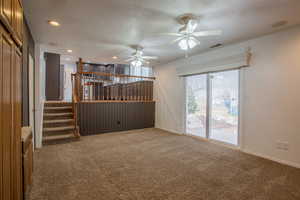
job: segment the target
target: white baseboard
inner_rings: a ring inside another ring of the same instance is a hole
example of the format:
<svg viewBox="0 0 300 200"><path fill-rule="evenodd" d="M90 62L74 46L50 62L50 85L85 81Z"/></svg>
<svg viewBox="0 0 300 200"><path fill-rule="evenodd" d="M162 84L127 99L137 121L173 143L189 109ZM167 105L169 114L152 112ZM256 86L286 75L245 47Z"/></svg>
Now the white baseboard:
<svg viewBox="0 0 300 200"><path fill-rule="evenodd" d="M258 153L248 150L242 149L241 151L248 154L256 156L263 158L279 163L293 167L298 168L300 168L300 164L298 163L293 162L279 159L274 157L265 155Z"/></svg>
<svg viewBox="0 0 300 200"><path fill-rule="evenodd" d="M36 117L35 119L35 123L36 129L35 128L36 138L36 144L35 148L40 149L38 148L42 148L43 129L43 123L44 107L44 102L45 102L42 98L41 101L38 107L38 108L35 113Z"/></svg>
<svg viewBox="0 0 300 200"><path fill-rule="evenodd" d="M156 126L155 127L155 128L163 130L171 133L181 135L186 135L182 133L174 130L164 128Z"/></svg>

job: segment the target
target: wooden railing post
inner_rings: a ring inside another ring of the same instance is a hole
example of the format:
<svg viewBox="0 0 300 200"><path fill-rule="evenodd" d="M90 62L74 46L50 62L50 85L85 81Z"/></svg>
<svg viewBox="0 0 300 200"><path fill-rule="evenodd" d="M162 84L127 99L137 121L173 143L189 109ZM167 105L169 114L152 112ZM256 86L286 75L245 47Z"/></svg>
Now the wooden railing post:
<svg viewBox="0 0 300 200"><path fill-rule="evenodd" d="M77 87L76 88L77 84L76 85L77 81L77 72L76 74L72 74L71 78L72 84L72 100L73 116L74 124L75 128L74 133L75 137L79 138L80 136L80 134L78 124L78 117L77 119L78 113L78 107L77 109L78 104L78 100Z"/></svg>

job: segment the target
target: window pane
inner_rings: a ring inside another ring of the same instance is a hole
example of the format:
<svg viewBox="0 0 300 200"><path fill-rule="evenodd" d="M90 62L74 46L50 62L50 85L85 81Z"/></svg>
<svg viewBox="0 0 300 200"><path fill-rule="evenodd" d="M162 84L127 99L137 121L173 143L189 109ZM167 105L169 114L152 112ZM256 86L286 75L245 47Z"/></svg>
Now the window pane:
<svg viewBox="0 0 300 200"><path fill-rule="evenodd" d="M196 76L191 76L186 78L186 98L187 102L186 109L186 132L193 135L197 136L206 137L206 112L207 90L207 75L194 75Z"/></svg>
<svg viewBox="0 0 300 200"><path fill-rule="evenodd" d="M220 141L236 145L238 144L238 114L239 110L238 106L239 102L239 70L232 70L234 71L219 72L210 74L211 84L211 106L210 129L210 138Z"/></svg>

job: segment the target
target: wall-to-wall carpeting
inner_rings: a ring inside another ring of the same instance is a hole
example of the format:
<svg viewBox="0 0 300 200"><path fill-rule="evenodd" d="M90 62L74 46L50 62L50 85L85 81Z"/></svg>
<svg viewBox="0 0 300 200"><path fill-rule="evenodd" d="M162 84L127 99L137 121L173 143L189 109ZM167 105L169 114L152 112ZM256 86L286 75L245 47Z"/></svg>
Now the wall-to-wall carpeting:
<svg viewBox="0 0 300 200"><path fill-rule="evenodd" d="M144 129L124 132L120 132L84 137L79 141L49 145L36 152L34 156L34 184L29 199L34 200L139 200L266 200L300 200L300 169L286 166L208 142L199 140L191 137L172 134L161 130L153 129Z"/></svg>

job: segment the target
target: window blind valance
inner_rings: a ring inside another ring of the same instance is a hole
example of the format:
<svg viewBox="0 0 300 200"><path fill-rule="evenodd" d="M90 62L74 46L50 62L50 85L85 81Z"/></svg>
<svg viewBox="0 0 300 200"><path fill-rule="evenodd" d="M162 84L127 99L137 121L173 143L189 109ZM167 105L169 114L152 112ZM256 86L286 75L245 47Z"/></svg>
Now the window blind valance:
<svg viewBox="0 0 300 200"><path fill-rule="evenodd" d="M178 76L187 76L195 74L199 74L220 71L234 69L250 66L251 52L250 48L246 49L232 51L225 48L219 50L215 52L208 52L204 54L193 56L185 60L176 68Z"/></svg>

